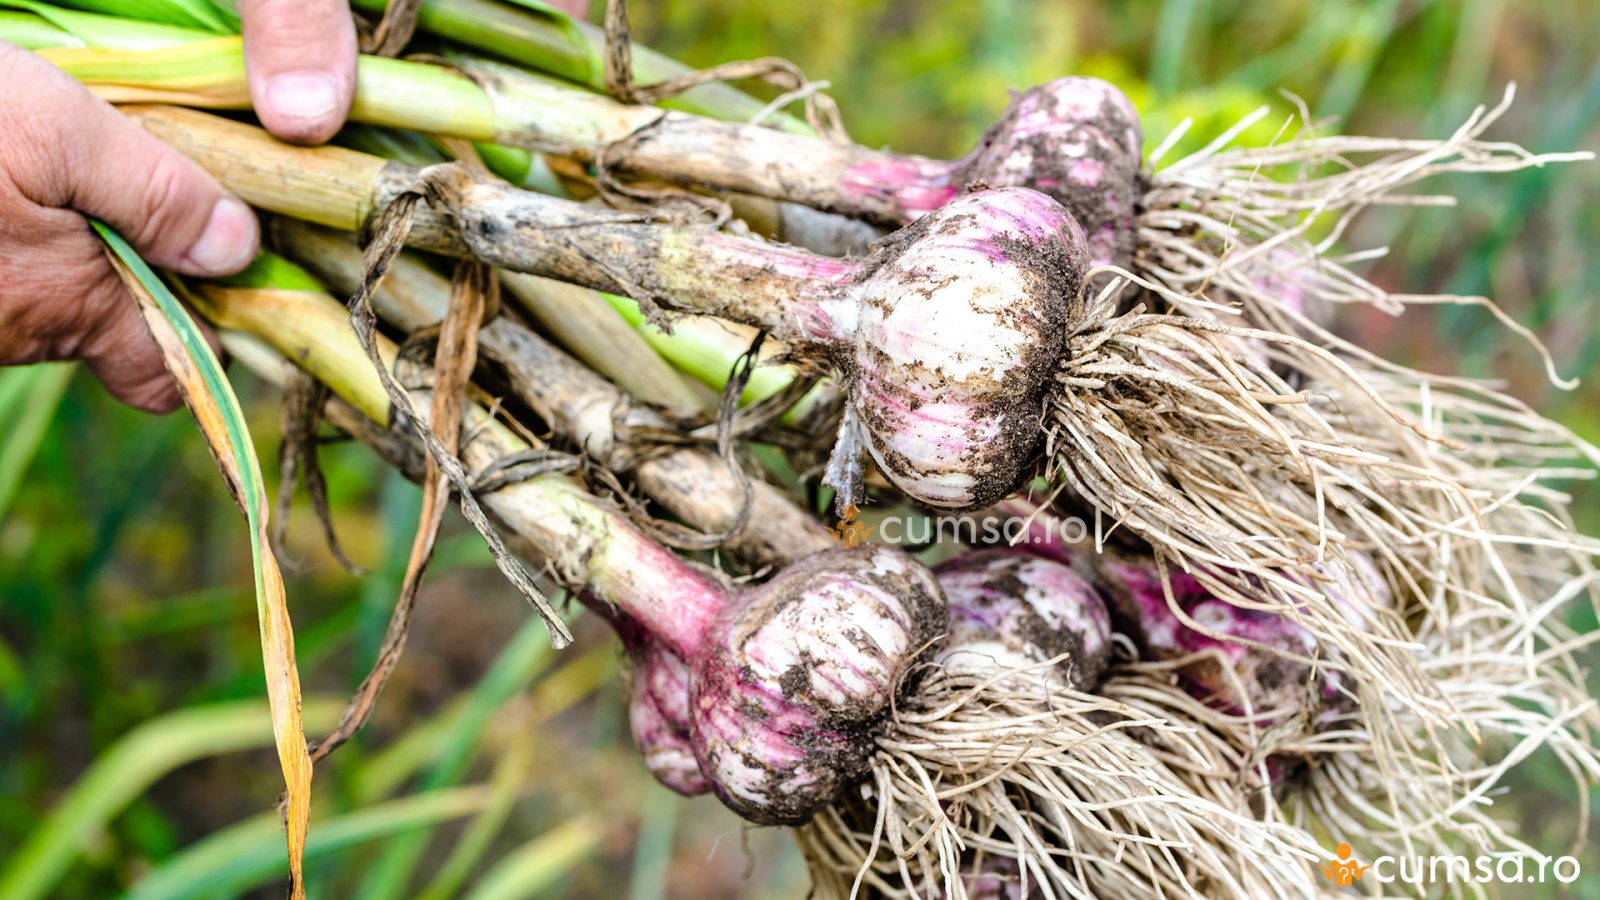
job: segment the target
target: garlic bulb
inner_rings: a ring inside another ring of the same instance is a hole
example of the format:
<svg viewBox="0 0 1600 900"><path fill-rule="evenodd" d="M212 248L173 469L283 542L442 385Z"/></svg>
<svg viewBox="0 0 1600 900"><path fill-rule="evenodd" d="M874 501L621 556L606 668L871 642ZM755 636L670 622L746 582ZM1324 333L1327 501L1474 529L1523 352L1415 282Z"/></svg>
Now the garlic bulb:
<svg viewBox="0 0 1600 900"><path fill-rule="evenodd" d="M950 632L932 657L946 672L985 676L1000 670L1030 668L1054 659L1063 682L1076 689L1087 689L1097 682L1108 662L1111 645L1110 615L1098 591L1069 566L1018 549L976 550L938 565L935 572L945 593L950 615Z"/></svg>
<svg viewBox="0 0 1600 900"><path fill-rule="evenodd" d="M1004 116L991 127L969 157L959 177L964 183L992 188L1018 186L1031 188L1055 198L1076 218L1084 231L1092 264L1130 266L1137 238L1135 217L1144 186L1139 176L1142 159L1142 126L1131 101L1114 85L1096 78L1066 76L1019 93Z"/></svg>
<svg viewBox="0 0 1600 900"><path fill-rule="evenodd" d="M1174 659L1212 650L1182 670L1193 693L1231 714L1302 711L1312 697L1320 706L1319 713L1336 712L1347 704L1339 672L1324 668L1314 671L1306 662L1281 655L1285 652L1312 659L1321 653L1317 640L1305 627L1283 614L1241 607L1214 595L1194 575L1179 571L1168 571L1173 598L1189 624L1169 607L1156 564L1150 559L1108 550L1092 558L1092 565L1119 627L1152 659ZM1390 604L1389 588L1369 558L1353 554L1355 572L1327 569L1325 581L1315 586L1353 624L1370 623L1373 603L1380 607Z"/></svg>
<svg viewBox="0 0 1600 900"><path fill-rule="evenodd" d="M689 716L689 674L687 664L659 643L650 642L629 653L632 659L629 689L628 716L633 736L648 769L660 783L679 794L693 796L710 790L694 754Z"/></svg>
<svg viewBox="0 0 1600 900"><path fill-rule="evenodd" d="M947 627L945 604L939 586L928 571L899 550L880 545L817 554L797 563L730 605L709 629L702 651L691 660L690 703L696 757L714 792L746 819L763 824L792 824L804 821L863 773L873 748L872 742L911 663Z"/></svg>
<svg viewBox="0 0 1600 900"><path fill-rule="evenodd" d="M967 194L885 240L869 263L875 269L860 285L851 308L840 308L832 318L835 334L849 343L851 387L848 412L835 455L853 455L862 443L882 472L910 497L930 507L965 510L988 505L1013 492L1035 458L1041 438L1041 401L1063 347L1062 334L1075 305L1087 257L1078 225L1058 203L1032 190L1014 188ZM833 483L850 502L854 500L851 485Z"/></svg>

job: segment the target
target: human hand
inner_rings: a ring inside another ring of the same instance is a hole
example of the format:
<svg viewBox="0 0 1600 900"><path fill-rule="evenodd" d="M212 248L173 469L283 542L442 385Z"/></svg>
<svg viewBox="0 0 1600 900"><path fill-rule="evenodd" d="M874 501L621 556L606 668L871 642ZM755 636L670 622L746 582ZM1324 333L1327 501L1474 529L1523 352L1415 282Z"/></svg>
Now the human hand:
<svg viewBox="0 0 1600 900"><path fill-rule="evenodd" d="M67 75L31 53L0 42L0 83L11 86L0 94L0 364L81 358L115 397L137 408L164 413L177 407L180 399L137 309L83 216L95 216L115 228L151 263L191 276L218 276L240 271L254 256L259 238L256 217L241 201L225 193L203 170L130 122Z"/></svg>
<svg viewBox="0 0 1600 900"><path fill-rule="evenodd" d="M137 408L161 413L175 409L181 400L135 306L83 216L105 220L153 264L190 276L221 276L239 271L254 257L259 240L255 215L195 165L138 128L63 73L32 54L0 42L0 82L22 88L0 93L0 326L0 365L81 358L115 397ZM250 88L263 124L280 138L302 143L323 142L342 126L355 87L355 33L345 0L240 0Z"/></svg>
<svg viewBox="0 0 1600 900"><path fill-rule="evenodd" d="M0 41L0 82L24 87L0 95L0 365L81 358L115 397L137 408L158 412L174 410L181 400L135 307L82 216L96 216L114 227L151 263L183 274L202 277L232 274L248 264L258 246L258 224L247 206L224 191L196 165L165 147L54 67L28 52ZM250 94L262 125L282 139L304 144L324 142L343 125L355 88L356 48L354 29L346 0L239 0ZM553 0L552 5L578 17L585 14L588 0Z"/></svg>

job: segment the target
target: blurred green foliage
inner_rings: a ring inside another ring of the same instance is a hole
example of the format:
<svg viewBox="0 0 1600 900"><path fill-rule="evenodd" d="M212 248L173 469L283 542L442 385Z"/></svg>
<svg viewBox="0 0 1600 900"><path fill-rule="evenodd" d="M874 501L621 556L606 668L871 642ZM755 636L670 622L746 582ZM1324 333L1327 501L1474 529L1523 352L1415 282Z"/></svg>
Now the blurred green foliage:
<svg viewBox="0 0 1600 900"><path fill-rule="evenodd" d="M1437 137L1516 80L1520 100L1494 134L1537 150L1600 148L1600 18L1554 0L1291 0L1270 4L1197 0L1130 0L1095 4L1017 0L678 0L634 6L635 37L698 66L775 53L830 83L859 142L947 156L962 153L1006 104L1008 89L1078 71L1119 82L1142 108L1151 147L1186 117L1195 125L1176 153L1198 146L1265 102L1279 112L1243 138L1265 142L1293 109L1285 90L1350 131ZM309 877L314 896L410 896L430 885L440 897L475 884L482 896L801 896L804 875L781 833L744 831L711 800L681 801L650 783L629 747L611 654L597 628L579 628L580 645L558 659L527 638L526 610L498 581L474 538L457 528L443 541L407 654L369 729L319 771ZM35 368L0 372L0 671L0 877L17 849L87 780L131 732L204 704L263 702L246 536L188 419L152 418L115 406L88 377ZM1374 210L1351 237L1354 246L1391 245L1371 276L1394 289L1487 293L1549 341L1566 374L1590 375L1600 354L1594 291L1600 284L1600 167L1592 164L1439 183L1463 198L1457 210ZM197 885L195 896L278 895L270 810L277 797L276 769L264 738L252 749L187 761L178 749L150 783L116 785L132 799L102 810L49 896L100 897L134 886ZM320 547L308 509L295 507L288 553L301 663L312 705L336 704L365 674L382 634L416 516L417 494L356 447L332 446L323 453L339 527L354 557L374 570L362 581L342 573ZM1371 347L1423 366L1505 377L1517 395L1600 440L1597 382L1567 394L1549 388L1533 354L1476 310L1357 315L1344 325ZM1535 848L1567 853L1575 822L1570 782L1546 760L1523 767L1497 805ZM275 458L275 395L244 377L239 383L264 460ZM1576 509L1587 531L1600 531L1595 489L1580 484ZM1593 842L1582 860L1600 878ZM1587 610L1573 624L1596 628Z"/></svg>

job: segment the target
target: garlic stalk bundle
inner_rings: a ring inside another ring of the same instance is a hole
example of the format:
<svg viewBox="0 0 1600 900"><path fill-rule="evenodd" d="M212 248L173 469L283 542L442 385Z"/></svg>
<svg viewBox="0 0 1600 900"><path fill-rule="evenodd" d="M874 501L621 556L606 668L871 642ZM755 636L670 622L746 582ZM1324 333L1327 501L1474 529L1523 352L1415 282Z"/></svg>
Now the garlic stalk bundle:
<svg viewBox="0 0 1600 900"><path fill-rule="evenodd" d="M865 771L876 734L886 726L890 707L920 655L948 627L945 603L933 574L901 550L882 546L826 550L787 566L765 583L737 590L650 540L619 510L593 497L565 474L547 472L483 493L482 504L588 603L679 657L687 666L692 744L696 762L713 792L737 813L761 825L802 823ZM390 403L338 305L297 296L293 315L264 316L233 308L251 303L247 294L226 292L196 297L204 313L221 325L245 325L325 383L374 422L389 421ZM472 479L530 446L477 405L464 408L461 460ZM415 390L412 403L420 416L428 407L426 391ZM379 337L379 354L393 360L395 346ZM269 299L285 302L281 291Z"/></svg>
<svg viewBox="0 0 1600 900"><path fill-rule="evenodd" d="M835 544L833 532L762 479L740 479L733 465L708 448L693 446L652 453L628 444L629 431L670 430L670 422L651 408L634 403L614 385L520 323L504 315L484 325L479 334L480 353L502 369L511 392L537 412L561 444L572 447L613 472L632 474L646 495L705 535L728 534L721 546L754 568L782 563ZM350 236L292 219L276 218L267 227L272 242L342 296L355 293L361 281L361 253ZM390 274L372 295L374 309L380 317L409 333L441 321L449 304L449 283L405 254L394 261ZM735 529L746 498L749 504L744 527Z"/></svg>
<svg viewBox="0 0 1600 900"><path fill-rule="evenodd" d="M829 476L846 506L858 498L859 454L864 449L894 485L928 507L958 510L985 506L1013 491L1038 455L1041 402L1064 347L1060 337L1075 307L1088 258L1082 231L1065 209L1045 195L1019 187L984 191L960 197L879 243L865 261L842 261L697 228L650 224L631 214L601 211L475 178L456 166L419 170L334 147L306 152L276 144L257 129L182 109L140 108L131 114L150 131L211 169L225 184L260 207L354 231L369 227L391 199L414 191L426 197L431 210L419 209L409 239L416 246L571 282L763 327L779 338L829 356L849 384L849 398Z"/></svg>
<svg viewBox="0 0 1600 900"><path fill-rule="evenodd" d="M360 57L351 120L374 125L418 130L572 157L584 163L681 185L762 197L889 226L904 225L970 189L1022 186L1037 189L1062 202L1085 228L1096 264L1128 265L1132 257L1143 136L1136 110L1121 91L1100 79L1067 76L1023 91L966 157L948 161L869 148L647 106L628 105L507 64L455 52L448 60L457 71L423 63L366 56ZM162 37L192 59L209 61L207 90L176 91L158 81L145 84L151 57L175 51L169 46L95 53L86 60L77 47L40 47L48 58L118 102L169 101L226 109L249 107L241 40L197 33L185 44L180 31Z"/></svg>

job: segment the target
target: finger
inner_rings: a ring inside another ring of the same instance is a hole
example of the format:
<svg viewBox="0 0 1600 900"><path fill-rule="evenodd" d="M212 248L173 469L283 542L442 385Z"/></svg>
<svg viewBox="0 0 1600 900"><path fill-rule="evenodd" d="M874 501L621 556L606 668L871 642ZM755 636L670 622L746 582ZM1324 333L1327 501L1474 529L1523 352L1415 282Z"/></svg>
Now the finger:
<svg viewBox="0 0 1600 900"><path fill-rule="evenodd" d="M240 0L238 5L242 21L247 72L251 96L258 118L270 132L282 139L298 143L323 143L343 125L354 93L357 55L355 30L346 0Z"/></svg>
<svg viewBox="0 0 1600 900"><path fill-rule="evenodd" d="M82 347L82 359L110 393L123 403L152 413L168 413L181 406L181 397L136 304L113 273L107 289L114 297L98 326Z"/></svg>
<svg viewBox="0 0 1600 900"><path fill-rule="evenodd" d="M72 208L106 221L131 243L149 262L190 275L209 276L232 274L244 268L258 252L259 226L254 213L241 201L222 190L206 172L118 114L109 111L93 123L84 122L79 133L86 135L80 146L87 162L76 171L83 182L76 187Z"/></svg>
<svg viewBox="0 0 1600 900"><path fill-rule="evenodd" d="M258 248L259 227L254 215L243 203L225 192L204 170L148 134L54 67L28 53L7 60L9 77L23 76L37 102L24 111L0 118L15 123L17 151L10 160L0 160L13 184L32 202L45 208L68 208L107 222L150 262L188 275L215 276L235 273L249 263Z"/></svg>
<svg viewBox="0 0 1600 900"><path fill-rule="evenodd" d="M85 362L107 390L119 401L143 411L159 414L170 413L183 405L182 396L133 300L125 295L115 319L108 323L108 352L85 356ZM195 319L213 353L222 359L223 351L215 331L203 320Z"/></svg>
<svg viewBox="0 0 1600 900"><path fill-rule="evenodd" d="M43 352L32 355L37 359L81 359L115 398L136 408L157 413L169 412L181 404L179 394L137 304L110 263L104 243L82 229L78 216L63 210L45 210L29 219L43 243L29 254L51 270L34 274L35 293L44 299L25 308L20 326L33 331L44 343ZM209 342L215 351L219 344L211 330L201 323Z"/></svg>
<svg viewBox="0 0 1600 900"><path fill-rule="evenodd" d="M80 357L113 396L130 406L154 413L170 412L181 405L181 396L138 304L107 260L102 247L87 248L95 271L85 308L93 323L77 343L72 355ZM213 328L190 313L214 354L221 353L221 344Z"/></svg>

